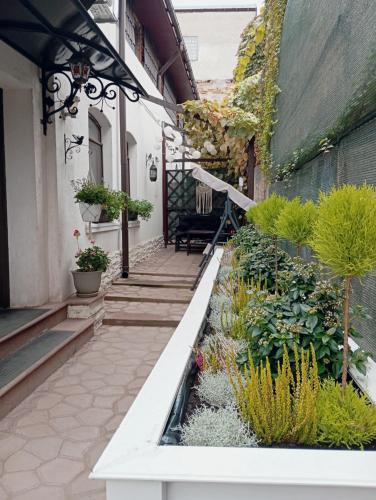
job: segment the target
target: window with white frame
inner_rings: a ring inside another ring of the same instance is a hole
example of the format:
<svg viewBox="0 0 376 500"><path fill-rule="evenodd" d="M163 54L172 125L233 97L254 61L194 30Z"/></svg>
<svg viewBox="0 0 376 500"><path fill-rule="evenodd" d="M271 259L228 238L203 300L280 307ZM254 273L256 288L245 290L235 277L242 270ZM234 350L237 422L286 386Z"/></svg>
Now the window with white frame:
<svg viewBox="0 0 376 500"><path fill-rule="evenodd" d="M199 46L198 43L198 36L184 36L184 40L189 58L192 61L197 61L198 59Z"/></svg>

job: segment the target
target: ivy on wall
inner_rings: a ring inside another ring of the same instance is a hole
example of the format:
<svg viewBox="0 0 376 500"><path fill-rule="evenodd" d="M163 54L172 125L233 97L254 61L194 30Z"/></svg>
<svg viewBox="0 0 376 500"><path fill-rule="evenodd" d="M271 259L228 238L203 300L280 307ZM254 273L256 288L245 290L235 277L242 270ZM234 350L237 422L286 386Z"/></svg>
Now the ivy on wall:
<svg viewBox="0 0 376 500"><path fill-rule="evenodd" d="M279 90L277 84L280 42L284 15L287 0L266 0L262 14L250 22L242 34L237 65L234 71L234 88L232 94L220 103L206 100L196 101L187 101L184 105L184 126L195 148L200 149L203 155L228 158L228 168L237 173L245 173L248 158L247 147L251 138L255 136L257 163L268 179L271 171L270 142L274 128L275 101ZM217 167L221 165L212 163L203 166Z"/></svg>

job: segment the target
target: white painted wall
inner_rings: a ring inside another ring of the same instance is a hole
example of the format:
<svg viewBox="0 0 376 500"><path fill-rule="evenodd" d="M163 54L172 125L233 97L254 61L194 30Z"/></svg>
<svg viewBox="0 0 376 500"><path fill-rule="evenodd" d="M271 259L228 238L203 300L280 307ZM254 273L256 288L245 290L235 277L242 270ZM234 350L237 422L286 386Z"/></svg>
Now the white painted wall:
<svg viewBox="0 0 376 500"><path fill-rule="evenodd" d="M89 245L87 229L82 221L71 184L72 180L87 176L89 168L88 147L81 147L80 153L74 152L72 159L64 163L64 133L68 138L75 134L85 136L84 144L88 145L88 113L90 108L103 127L104 159L104 172L105 182L114 189L120 189L120 149L118 100L112 102L115 111L105 105L102 113L89 107L90 103L84 93L80 94L79 112L76 118L61 119L56 114L45 138L40 121L42 116L41 93L38 68L5 44L0 41L0 87L4 89L5 133L11 300L11 306L32 306L63 300L75 291L70 272L75 266L76 241L73 237L73 229L79 229L82 236L80 241L82 249ZM134 198L150 200L155 206L152 219L129 229L131 249L152 239L162 236L162 183L160 162L157 183L150 182L145 163L146 153L161 156L161 150L154 149L157 137L161 138L161 121L171 121L163 108L149 103L134 103L126 101L127 127L134 141L131 159L131 194ZM97 225L94 234L96 243L109 252L119 252L121 248L121 227L119 223ZM128 45L126 59L132 71L149 93L161 98L153 83ZM118 24L103 25L99 24L114 46L118 46Z"/></svg>
<svg viewBox="0 0 376 500"><path fill-rule="evenodd" d="M229 11L223 12L214 10L207 12L203 11L187 12L176 12L183 36L198 36L198 60L191 62L194 74L197 81L208 80L223 80L232 79L234 70L236 63L236 56L240 41L240 37L243 30L254 16L254 11Z"/></svg>

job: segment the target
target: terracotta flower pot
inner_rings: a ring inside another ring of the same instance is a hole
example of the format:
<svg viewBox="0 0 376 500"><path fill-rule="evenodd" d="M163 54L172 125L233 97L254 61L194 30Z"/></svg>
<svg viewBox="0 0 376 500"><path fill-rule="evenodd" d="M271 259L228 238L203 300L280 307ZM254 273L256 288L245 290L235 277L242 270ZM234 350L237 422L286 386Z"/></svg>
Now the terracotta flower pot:
<svg viewBox="0 0 376 500"><path fill-rule="evenodd" d="M91 297L97 295L101 284L101 279L102 271L94 271L86 272L77 270L72 272L71 270L75 287L77 292L77 296L82 297Z"/></svg>
<svg viewBox="0 0 376 500"><path fill-rule="evenodd" d="M102 210L102 205L98 204L91 205L86 203L80 202L79 205L81 215L84 222L98 222L100 218Z"/></svg>

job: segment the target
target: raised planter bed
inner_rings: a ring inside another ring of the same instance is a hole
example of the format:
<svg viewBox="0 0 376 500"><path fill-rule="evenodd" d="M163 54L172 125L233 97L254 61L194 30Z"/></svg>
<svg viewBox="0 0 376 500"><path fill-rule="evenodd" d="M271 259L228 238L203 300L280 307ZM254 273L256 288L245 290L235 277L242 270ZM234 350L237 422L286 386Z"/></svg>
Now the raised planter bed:
<svg viewBox="0 0 376 500"><path fill-rule="evenodd" d="M208 500L214 498L225 500L233 499L280 500L329 498L333 500L348 500L352 499L369 500L376 498L376 453L372 451L359 451L264 448L229 448L162 446L161 439L182 382L191 366L192 350L198 341L205 323L208 306L214 283L220 264L222 250L217 250L204 275L188 309L167 346L128 413L94 468L90 478L106 480L108 500L132 499L149 500ZM370 360L366 377L358 378L358 373L352 373L359 385L370 393L371 400L375 398L376 364Z"/></svg>

